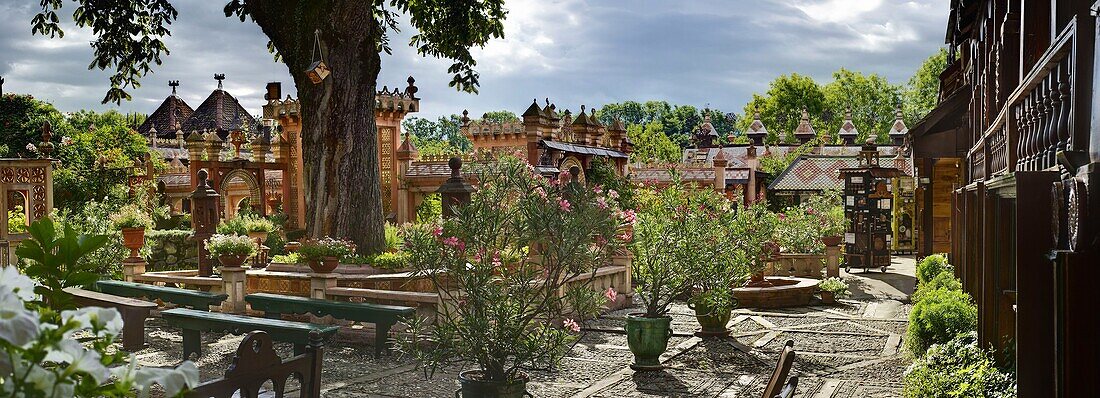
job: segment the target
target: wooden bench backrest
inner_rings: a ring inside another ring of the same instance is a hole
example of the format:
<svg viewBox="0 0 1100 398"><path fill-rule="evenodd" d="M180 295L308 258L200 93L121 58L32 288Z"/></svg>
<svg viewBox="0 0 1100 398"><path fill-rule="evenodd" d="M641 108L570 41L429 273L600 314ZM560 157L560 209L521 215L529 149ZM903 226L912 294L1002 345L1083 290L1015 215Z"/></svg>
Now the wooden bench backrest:
<svg viewBox="0 0 1100 398"><path fill-rule="evenodd" d="M372 322L380 321L387 322L395 322L415 314L416 309L411 307L378 304L338 301L261 293L246 295L245 299L254 310L284 314L302 314L307 313L321 317L330 315L335 318L355 321Z"/></svg>
<svg viewBox="0 0 1100 398"><path fill-rule="evenodd" d="M320 333L315 332L310 335L311 344L307 345L305 353L284 361L275 352L271 338L263 331L253 331L248 334L240 345L224 377L204 383L187 394L187 398L231 398L236 393L241 397L257 397L265 382L270 380L276 397L283 397L286 392L287 382L293 377L300 381L301 390L300 397L313 398L320 396L321 373L323 357L323 345Z"/></svg>
<svg viewBox="0 0 1100 398"><path fill-rule="evenodd" d="M793 347L794 343L793 340L788 340L785 344L781 353L775 369L765 389L763 398L773 398L780 394L782 388L786 382L794 361L796 355ZM797 385L797 379L793 382Z"/></svg>

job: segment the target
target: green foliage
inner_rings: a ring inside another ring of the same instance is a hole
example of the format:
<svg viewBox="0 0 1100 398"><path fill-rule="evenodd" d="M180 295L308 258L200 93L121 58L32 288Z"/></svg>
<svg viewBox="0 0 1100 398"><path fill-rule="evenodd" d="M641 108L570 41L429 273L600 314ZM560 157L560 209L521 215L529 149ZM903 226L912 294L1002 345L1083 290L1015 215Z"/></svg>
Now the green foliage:
<svg viewBox="0 0 1100 398"><path fill-rule="evenodd" d="M121 207L116 213L111 215L111 221L116 228L152 228L153 224L152 217L136 204L129 204Z"/></svg>
<svg viewBox="0 0 1100 398"><path fill-rule="evenodd" d="M321 260L326 257L335 257L341 259L351 256L355 254L355 245L350 241L328 237L324 237L319 239L310 239L303 242L297 253L303 259L307 261L314 261Z"/></svg>
<svg viewBox="0 0 1100 398"><path fill-rule="evenodd" d="M909 323L906 336L906 345L913 357L918 358L924 355L925 351L934 344L946 343L960 333L964 333L976 330L977 326L977 309L971 301L970 296L961 291L942 289L938 289L924 293L920 301L915 303L909 315Z"/></svg>
<svg viewBox="0 0 1100 398"><path fill-rule="evenodd" d="M942 48L937 53L927 58L909 80L902 94L904 99L903 111L908 123L914 123L922 118L938 104L939 89L940 81L939 76L946 68L946 60L947 54L946 49Z"/></svg>
<svg viewBox="0 0 1100 398"><path fill-rule="evenodd" d="M843 198L841 192L836 190L826 190L819 194L812 195L803 202L802 206L806 209L819 217L822 224L822 236L843 236L847 229L849 222L844 213L842 202Z"/></svg>
<svg viewBox="0 0 1100 398"><path fill-rule="evenodd" d="M941 289L956 291L962 291L962 287L961 282L954 276L952 272L948 270L944 270L929 281L918 285L916 290L911 297L911 301L915 303L921 301L925 295L929 292Z"/></svg>
<svg viewBox="0 0 1100 398"><path fill-rule="evenodd" d="M617 197L621 207L625 209L631 209L636 207L635 197L635 187L628 177L618 175L612 162L605 158L601 157L595 157L590 164L590 168L586 173L586 182L594 188L597 187L602 190L607 192L609 196Z"/></svg>
<svg viewBox="0 0 1100 398"><path fill-rule="evenodd" d="M51 216L55 221L59 233L63 233L61 225L72 227L78 234L93 235L108 235L108 243L102 247L82 257L80 261L81 266L103 276L119 277L121 273L121 263L131 252L123 246L121 231L110 221L110 216L118 212L119 208L123 206L121 200L111 201L90 201L77 210L63 208L55 210ZM143 248L141 252L144 257L148 255L147 249Z"/></svg>
<svg viewBox="0 0 1100 398"><path fill-rule="evenodd" d="M627 135L634 145L634 152L630 154L632 162L647 162L654 161L668 163L675 163L680 161L681 155L680 148L665 134L663 125L659 122L651 122L644 125L628 125Z"/></svg>
<svg viewBox="0 0 1100 398"><path fill-rule="evenodd" d="M7 232L10 234L21 234L27 232L27 214L24 205L15 205L8 211L7 226Z"/></svg>
<svg viewBox="0 0 1100 398"><path fill-rule="evenodd" d="M824 226L823 217L812 208L800 204L800 206L787 208L785 212L777 214L779 221L775 230L774 240L785 253L805 253L818 254L824 252L824 244L820 241L824 234Z"/></svg>
<svg viewBox="0 0 1100 398"><path fill-rule="evenodd" d="M832 277L822 280L818 285L818 289L822 291L835 293L834 294L836 298L841 298L846 297L850 294L849 289L849 285L842 279L838 277Z"/></svg>
<svg viewBox="0 0 1100 398"><path fill-rule="evenodd" d="M736 307L733 297L732 288L743 284L749 275L749 264L744 248L740 245L730 243L729 237L734 236L744 228L737 223L743 220L736 216L735 203L730 201L724 196L710 189L697 189L689 192L685 205L684 226L694 234L693 238L685 241L685 255L681 261L687 266L694 289L690 303L697 308L706 308L723 313Z"/></svg>
<svg viewBox="0 0 1100 398"><path fill-rule="evenodd" d="M800 121L802 108L806 108L810 115L815 117L822 114L826 107L825 95L821 87L811 77L795 73L788 75L781 75L769 83L769 90L763 95L755 94L743 110L745 115L753 115L755 111L759 111L763 122L768 130L768 135L765 139L766 143L772 144L779 143L783 137L778 134L785 132L793 132ZM747 130L752 121L752 117L746 117L741 119L739 124L740 130ZM819 124L814 124L815 130L819 130Z"/></svg>
<svg viewBox="0 0 1100 398"><path fill-rule="evenodd" d="M250 256L256 253L256 242L247 236L228 234L215 234L206 240L205 245L212 258L224 255L233 255Z"/></svg>
<svg viewBox="0 0 1100 398"><path fill-rule="evenodd" d="M907 398L936 398L947 397L970 398L1013 398L1017 396L1017 388L1014 372L997 369L991 353L979 347L976 332L969 332L956 336L948 342L931 346L922 358L918 358L906 371L903 384L903 396Z"/></svg>
<svg viewBox="0 0 1100 398"><path fill-rule="evenodd" d="M740 251L744 253L749 265L750 273L762 273L771 254L765 247L774 242L774 235L779 222L777 216L768 209L767 201L761 201L748 206L743 206L738 209L737 216L736 228L730 236L736 236L732 243L738 245Z"/></svg>
<svg viewBox="0 0 1100 398"><path fill-rule="evenodd" d="M952 270L951 266L948 262L946 254L934 254L923 258L919 261L916 267L916 273L918 284L922 284L931 280L942 272Z"/></svg>
<svg viewBox="0 0 1100 398"><path fill-rule="evenodd" d="M422 222L436 222L442 217L442 204L440 195L436 193L425 195L423 200L417 208L417 221Z"/></svg>
<svg viewBox="0 0 1100 398"><path fill-rule="evenodd" d="M403 239L399 233L399 228L392 224L386 223L384 226L384 234L386 245L386 249L395 251L399 249L403 246Z"/></svg>
<svg viewBox="0 0 1100 398"><path fill-rule="evenodd" d="M669 140L675 144L679 153L679 147L685 147L691 144L692 135L707 116L710 116L712 125L719 134L721 142L726 135L735 131L734 126L738 119L738 115L715 109L706 108L701 110L691 105L673 105L665 101L648 101L644 103L633 101L626 101L621 103L613 103L607 104L597 110L597 117L604 125L610 125L615 118L619 118L628 128L632 126L644 126L654 122L659 123L659 128ZM643 162L649 158L640 158Z"/></svg>
<svg viewBox="0 0 1100 398"><path fill-rule="evenodd" d="M274 222L266 218L256 215L249 214L238 217L243 219L245 230L250 233L255 232L271 233L276 231L276 226Z"/></svg>
<svg viewBox="0 0 1100 398"><path fill-rule="evenodd" d="M842 68L833 73L833 80L822 87L825 98L825 114L818 117L823 118L819 132L828 132L834 140L840 139L836 133L840 128L846 109L851 108L853 121L859 132L856 142L861 142L869 136L875 136L878 142L883 143L889 142L888 132L895 119L895 111L901 100L901 86L890 84L883 76L876 74L865 74Z"/></svg>
<svg viewBox="0 0 1100 398"><path fill-rule="evenodd" d="M66 309L75 307L71 296L62 290L67 287L79 287L88 288L99 279L99 275L79 262L82 257L98 249L107 243L109 237L102 235L88 235L78 234L71 226L65 225L61 236L57 235L53 221L49 217L33 222L29 227L30 239L24 240L16 250L16 255L26 263L25 273L41 284L35 288L35 292L42 296L45 304L54 309Z"/></svg>
<svg viewBox="0 0 1100 398"><path fill-rule="evenodd" d="M576 183L561 184L534 173L526 162L513 156L504 156L496 161L477 166L474 171L480 184L469 203L458 208L457 215L438 224L414 224L405 226L405 247L413 271L431 278L439 290L441 298L456 305L439 305L434 326L422 319L410 320L410 333L399 338L399 349L412 355L431 370L460 363L475 363L489 381L514 381L521 369L548 368L558 362L580 330L579 324L599 311L603 303L587 277L609 262L611 255L621 249L622 218L614 200ZM563 327L555 326L555 321L563 319ZM524 249L532 246L530 256ZM521 253L511 259L509 253Z"/></svg>
<svg viewBox="0 0 1100 398"><path fill-rule="evenodd" d="M394 253L383 253L376 256L368 263L377 268L389 270L401 270L409 268L410 256L408 253L400 252Z"/></svg>
<svg viewBox="0 0 1100 398"><path fill-rule="evenodd" d="M225 219L223 219L216 228L216 232L219 234L224 234L247 235L248 229L247 221L248 219L247 215L242 214L241 216Z"/></svg>
<svg viewBox="0 0 1100 398"><path fill-rule="evenodd" d="M632 274L636 295L642 302L647 317L658 317L666 314L673 300L690 289L695 282L691 275L696 265L705 260L702 253L697 253L696 238L700 228L710 227L710 223L693 210L703 198L695 194L704 191L683 184L678 180L669 185L647 193L640 198L636 224L634 228L634 238L629 247L634 255L632 263Z"/></svg>
<svg viewBox="0 0 1100 398"><path fill-rule="evenodd" d="M3 94L0 98L0 142L6 146L3 156L10 157L33 158L38 156L37 152L27 148L28 143L37 147L41 141L41 128L44 122L50 122L56 134L67 134L65 118L59 111L50 104L36 99L29 95Z"/></svg>
<svg viewBox="0 0 1100 398"><path fill-rule="evenodd" d="M449 155L469 152L473 147L471 142L461 132L461 116L453 114L447 117L439 117L435 122L425 118L413 117L405 119L402 123L403 130L410 134L410 140L417 148L421 156Z"/></svg>

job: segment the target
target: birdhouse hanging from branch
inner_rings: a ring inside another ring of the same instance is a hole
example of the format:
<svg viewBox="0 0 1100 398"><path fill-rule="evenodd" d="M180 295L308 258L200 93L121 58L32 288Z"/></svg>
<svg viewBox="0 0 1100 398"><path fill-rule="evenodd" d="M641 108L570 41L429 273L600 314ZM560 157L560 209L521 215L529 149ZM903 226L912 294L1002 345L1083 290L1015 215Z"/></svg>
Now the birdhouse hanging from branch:
<svg viewBox="0 0 1100 398"><path fill-rule="evenodd" d="M321 84L325 78L331 74L331 71L323 59L323 52L320 45L319 35L321 34L319 29L315 31L315 44L313 54L311 58L313 62L305 72L310 79L315 84Z"/></svg>

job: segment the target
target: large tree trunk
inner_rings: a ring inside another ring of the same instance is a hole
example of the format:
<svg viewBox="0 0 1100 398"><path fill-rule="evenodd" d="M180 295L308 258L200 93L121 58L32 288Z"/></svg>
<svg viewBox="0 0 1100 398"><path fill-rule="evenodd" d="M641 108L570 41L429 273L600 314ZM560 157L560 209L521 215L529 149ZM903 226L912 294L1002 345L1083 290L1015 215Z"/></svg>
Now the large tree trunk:
<svg viewBox="0 0 1100 398"><path fill-rule="evenodd" d="M376 123L374 114L376 81L380 69L379 40L381 36L378 22L374 19L372 1L305 1L251 0L246 3L247 11L271 40L294 78L301 107L307 231L313 237L330 236L350 239L356 243L360 253L378 253L384 248L383 217L381 197ZM313 61L314 31L320 29L321 53L333 73L320 84L314 85L304 72Z"/></svg>

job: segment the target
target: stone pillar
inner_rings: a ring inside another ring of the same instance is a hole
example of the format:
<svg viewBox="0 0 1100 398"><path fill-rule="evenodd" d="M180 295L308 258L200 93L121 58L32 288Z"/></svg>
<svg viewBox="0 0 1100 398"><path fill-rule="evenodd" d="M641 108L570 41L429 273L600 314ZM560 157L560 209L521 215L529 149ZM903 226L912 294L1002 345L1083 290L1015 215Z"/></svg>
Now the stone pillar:
<svg viewBox="0 0 1100 398"><path fill-rule="evenodd" d="M718 194L725 194L726 178L725 174L728 161L725 156L722 148L720 147L717 154L713 160L714 175L713 188Z"/></svg>
<svg viewBox="0 0 1100 398"><path fill-rule="evenodd" d="M841 248L840 244L835 246L826 246L826 277L839 277L839 269L841 254Z"/></svg>
<svg viewBox="0 0 1100 398"><path fill-rule="evenodd" d="M408 188L408 184L406 180L406 176L412 162L419 154L417 149L410 139L409 135L406 133L402 143L395 153L395 158L397 162L397 175L396 182L398 186L397 197L397 202L395 207L396 213L396 219L398 224L415 221L415 215L416 207L411 205L412 200Z"/></svg>
<svg viewBox="0 0 1100 398"><path fill-rule="evenodd" d="M134 282L134 276L144 274L146 270L146 263L142 257L130 257L123 260L122 267L124 281L129 282Z"/></svg>
<svg viewBox="0 0 1100 398"><path fill-rule="evenodd" d="M337 286L337 282L338 274L330 273L309 273L310 281L310 297L316 299L325 299L327 290Z"/></svg>
<svg viewBox="0 0 1100 398"><path fill-rule="evenodd" d="M220 270L223 292L229 296L221 307L224 312L235 313L240 313L244 311L245 307L245 303L244 299L246 292L246 286L245 282L246 276L246 270L241 267L228 267L222 266Z"/></svg>
<svg viewBox="0 0 1100 398"><path fill-rule="evenodd" d="M610 304L609 308L617 309L629 307L632 302L631 298L633 294L632 281L632 255L628 250L623 253L614 255L611 258L613 266L621 266L625 267L625 271L618 274L613 280L613 285L618 295L616 302Z"/></svg>

